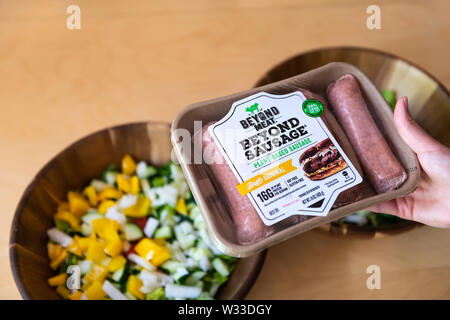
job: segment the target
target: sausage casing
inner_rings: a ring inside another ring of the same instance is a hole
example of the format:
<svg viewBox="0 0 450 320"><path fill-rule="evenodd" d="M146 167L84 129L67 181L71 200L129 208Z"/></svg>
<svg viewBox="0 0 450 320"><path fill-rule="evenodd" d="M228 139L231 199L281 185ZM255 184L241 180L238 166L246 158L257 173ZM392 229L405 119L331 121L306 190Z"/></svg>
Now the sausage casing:
<svg viewBox="0 0 450 320"><path fill-rule="evenodd" d="M358 84L353 75L348 74L343 76L329 86L327 90L327 96L333 112L344 130L354 149L369 180L378 194L391 191L397 188L406 180L407 176L406 171L395 157L383 136L379 130L372 117L365 102Z"/></svg>

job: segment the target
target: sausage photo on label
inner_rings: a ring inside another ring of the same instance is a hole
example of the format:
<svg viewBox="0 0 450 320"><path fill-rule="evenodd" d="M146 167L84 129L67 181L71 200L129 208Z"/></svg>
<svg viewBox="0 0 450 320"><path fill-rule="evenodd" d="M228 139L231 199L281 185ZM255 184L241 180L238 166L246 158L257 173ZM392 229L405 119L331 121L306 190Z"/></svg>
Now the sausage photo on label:
<svg viewBox="0 0 450 320"><path fill-rule="evenodd" d="M354 149L369 180L378 194L394 190L403 184L407 177L406 172L394 155L374 121L369 111L358 84L353 75L347 74L328 86L327 91L327 97L333 112L344 130Z"/></svg>

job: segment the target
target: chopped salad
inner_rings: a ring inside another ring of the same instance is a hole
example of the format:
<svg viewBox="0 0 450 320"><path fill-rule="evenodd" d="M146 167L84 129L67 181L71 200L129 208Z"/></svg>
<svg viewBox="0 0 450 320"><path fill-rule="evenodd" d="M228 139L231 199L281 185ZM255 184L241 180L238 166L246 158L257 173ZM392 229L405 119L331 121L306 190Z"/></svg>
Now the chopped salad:
<svg viewBox="0 0 450 320"><path fill-rule="evenodd" d="M122 159L120 171L115 165L109 166L104 172L101 179L95 179L82 190L68 192L67 201L60 203L54 218L55 226L47 231L48 239L47 249L51 268L59 273L47 280L63 298L75 300L85 299L89 300L110 299L116 300L133 299L149 300L172 299L212 299L216 294L220 286L227 281L236 265L237 259L223 254L213 246L208 235L200 212L193 198L179 166L172 163L157 168L142 161L136 164L131 156L127 155Z"/></svg>

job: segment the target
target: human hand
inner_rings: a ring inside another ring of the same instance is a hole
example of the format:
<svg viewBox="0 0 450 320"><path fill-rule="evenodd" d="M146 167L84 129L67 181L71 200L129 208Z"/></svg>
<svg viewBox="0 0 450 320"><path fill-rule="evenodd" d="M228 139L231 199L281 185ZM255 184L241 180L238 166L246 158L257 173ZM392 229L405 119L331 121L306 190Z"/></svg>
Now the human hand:
<svg viewBox="0 0 450 320"><path fill-rule="evenodd" d="M421 169L421 175L419 183L415 191L407 196L369 207L371 211L391 214L407 220L412 220L432 226L437 227L450 228L450 149L437 141L425 132L412 118L408 110L408 102L406 96L397 101L394 113L394 119L395 125L400 135L403 139L417 155Z"/></svg>

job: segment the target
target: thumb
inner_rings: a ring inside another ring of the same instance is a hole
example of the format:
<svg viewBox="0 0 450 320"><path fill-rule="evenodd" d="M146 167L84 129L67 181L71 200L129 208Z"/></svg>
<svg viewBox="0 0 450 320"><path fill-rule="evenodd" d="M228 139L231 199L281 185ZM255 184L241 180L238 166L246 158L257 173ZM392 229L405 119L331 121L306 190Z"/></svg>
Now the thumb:
<svg viewBox="0 0 450 320"><path fill-rule="evenodd" d="M444 147L440 143L431 137L411 116L408 109L408 101L406 97L402 97L397 101L394 112L394 119L395 125L399 133L402 138L409 146L415 153L420 154L426 152L438 150Z"/></svg>

